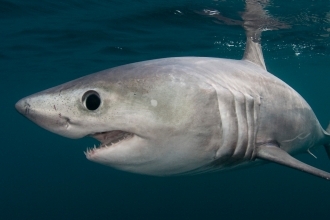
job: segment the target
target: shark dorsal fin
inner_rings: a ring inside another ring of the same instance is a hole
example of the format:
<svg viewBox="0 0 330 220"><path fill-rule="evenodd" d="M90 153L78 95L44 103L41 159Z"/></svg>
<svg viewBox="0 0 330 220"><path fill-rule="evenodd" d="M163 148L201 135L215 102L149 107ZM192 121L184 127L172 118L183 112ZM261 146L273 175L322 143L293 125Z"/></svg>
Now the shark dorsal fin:
<svg viewBox="0 0 330 220"><path fill-rule="evenodd" d="M209 16L217 19L216 23L230 25L238 25L244 27L247 39L246 46L244 54L243 59L251 62L257 65L266 70L266 66L264 60L260 41L262 31L271 30L275 30L291 28L291 26L281 22L269 15L267 10L263 9L268 6L270 0L245 0L246 5L243 13L241 13L242 20L236 20L222 15L219 11L215 10L204 10L201 12L196 12L200 14Z"/></svg>
<svg viewBox="0 0 330 220"><path fill-rule="evenodd" d="M282 23L268 14L267 10L263 9L268 5L269 1L267 0L246 0L246 5L245 10L242 15L243 22L242 25L244 27L247 39L246 44L245 52L244 53L243 60L247 60L253 62L261 67L266 70L266 68L260 43L261 39L261 35L262 31L271 30L286 29L291 27L284 23Z"/></svg>
<svg viewBox="0 0 330 220"><path fill-rule="evenodd" d="M242 14L243 22L243 26L245 30L246 36L247 37L246 46L243 58L243 60L247 60L253 62L261 67L266 70L266 68L263 56L261 45L260 43L261 33L269 18L264 9L264 8L268 1L262 1L258 2L253 0L246 0L246 7L244 13Z"/></svg>
<svg viewBox="0 0 330 220"><path fill-rule="evenodd" d="M266 70L266 68L265 64L261 47L260 42L254 42L252 37L247 37L247 39L246 46L243 58L243 60L247 60L252 62L258 65L264 69Z"/></svg>

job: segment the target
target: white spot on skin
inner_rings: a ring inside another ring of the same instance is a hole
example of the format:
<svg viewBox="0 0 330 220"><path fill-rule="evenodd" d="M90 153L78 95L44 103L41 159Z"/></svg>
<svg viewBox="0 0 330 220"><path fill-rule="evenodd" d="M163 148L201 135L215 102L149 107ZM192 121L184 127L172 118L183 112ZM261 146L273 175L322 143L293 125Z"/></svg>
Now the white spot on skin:
<svg viewBox="0 0 330 220"><path fill-rule="evenodd" d="M157 100L151 100L151 105L154 107L156 107L158 104Z"/></svg>

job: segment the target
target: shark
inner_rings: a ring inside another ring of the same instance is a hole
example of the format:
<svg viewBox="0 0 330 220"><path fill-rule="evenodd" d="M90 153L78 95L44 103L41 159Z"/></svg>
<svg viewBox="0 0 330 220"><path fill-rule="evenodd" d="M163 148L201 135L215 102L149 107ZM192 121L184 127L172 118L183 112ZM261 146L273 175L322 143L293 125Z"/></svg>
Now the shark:
<svg viewBox="0 0 330 220"><path fill-rule="evenodd" d="M46 130L65 137L74 139L88 136L100 141L99 145L86 149L86 159L128 172L158 176L168 176L230 170L273 162L329 180L330 174L296 159L294 156L301 153L310 153L311 149L323 146L330 158L330 127L323 129L310 106L294 89L272 74L267 71L262 51L260 37L262 32L275 22L265 13L263 1L247 0L241 23L246 33L246 46L243 59L239 60L207 57L175 57L150 60L120 66L97 72L34 94L19 100L15 106L18 112Z"/></svg>

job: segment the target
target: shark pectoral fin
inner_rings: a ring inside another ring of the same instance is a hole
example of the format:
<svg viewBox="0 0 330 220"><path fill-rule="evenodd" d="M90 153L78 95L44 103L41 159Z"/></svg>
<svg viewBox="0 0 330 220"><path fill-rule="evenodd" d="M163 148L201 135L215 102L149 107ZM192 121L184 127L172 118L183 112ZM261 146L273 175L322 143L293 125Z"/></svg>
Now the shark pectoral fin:
<svg viewBox="0 0 330 220"><path fill-rule="evenodd" d="M257 147L256 152L255 158L257 158L273 162L299 170L325 179L330 180L330 173L321 170L306 164L296 159L289 154L285 151L280 148L275 144L270 143L268 144L264 144Z"/></svg>

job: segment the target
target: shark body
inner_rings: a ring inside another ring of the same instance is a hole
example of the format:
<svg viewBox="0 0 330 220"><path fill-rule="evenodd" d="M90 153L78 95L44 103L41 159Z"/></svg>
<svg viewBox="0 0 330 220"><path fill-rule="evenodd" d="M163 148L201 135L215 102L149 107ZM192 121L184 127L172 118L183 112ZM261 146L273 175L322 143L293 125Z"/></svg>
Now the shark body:
<svg viewBox="0 0 330 220"><path fill-rule="evenodd" d="M86 157L90 160L126 171L150 175L162 176L224 170L259 164L269 161L307 172L326 179L330 179L330 174L295 159L292 155L307 152L312 148L323 145L328 153L330 140L328 132L323 130L309 105L295 90L266 70L259 42L251 36L261 31L245 26L247 34L247 46L243 60L199 57L186 57L166 58L135 63L104 70L29 96L17 102L16 107L18 111L37 124L50 131L69 138L79 138L91 135L102 143L98 146L87 150ZM247 12L251 11L252 5L247 5Z"/></svg>

